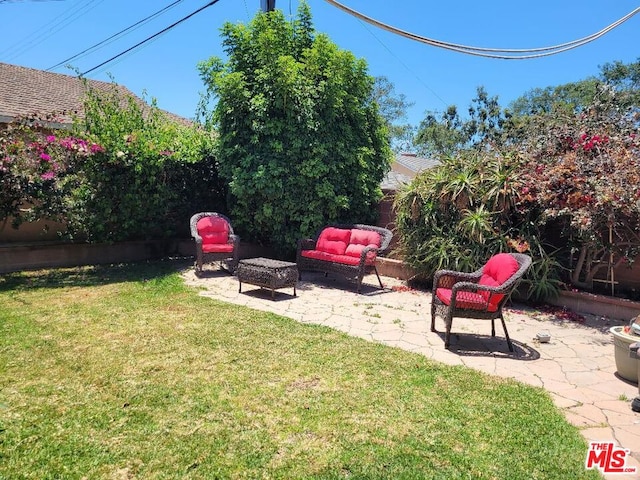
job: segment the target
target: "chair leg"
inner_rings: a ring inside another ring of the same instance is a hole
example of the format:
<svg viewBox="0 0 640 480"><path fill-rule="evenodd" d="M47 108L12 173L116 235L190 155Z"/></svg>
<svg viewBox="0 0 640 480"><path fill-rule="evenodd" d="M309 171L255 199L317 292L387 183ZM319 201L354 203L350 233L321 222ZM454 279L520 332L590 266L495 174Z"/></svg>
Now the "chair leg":
<svg viewBox="0 0 640 480"><path fill-rule="evenodd" d="M383 289L384 287L382 283L376 267L374 264L374 270L380 285L380 288Z"/></svg>
<svg viewBox="0 0 640 480"><path fill-rule="evenodd" d="M230 258L226 260L226 268L230 274L234 275L239 261L234 258Z"/></svg>
<svg viewBox="0 0 640 480"><path fill-rule="evenodd" d="M491 334L492 337L495 337L495 319L491 319L491 323L492 327Z"/></svg>
<svg viewBox="0 0 640 480"><path fill-rule="evenodd" d="M504 318L501 314L500 317L504 331L508 346L510 352L514 352L514 348L509 336Z"/></svg>
<svg viewBox="0 0 640 480"><path fill-rule="evenodd" d="M431 314L431 332L436 332L435 323L436 312L436 308L434 303L432 299Z"/></svg>
<svg viewBox="0 0 640 480"><path fill-rule="evenodd" d="M445 335L445 348L448 349L450 345L450 339L452 324L452 317L447 316L445 319L446 328Z"/></svg>

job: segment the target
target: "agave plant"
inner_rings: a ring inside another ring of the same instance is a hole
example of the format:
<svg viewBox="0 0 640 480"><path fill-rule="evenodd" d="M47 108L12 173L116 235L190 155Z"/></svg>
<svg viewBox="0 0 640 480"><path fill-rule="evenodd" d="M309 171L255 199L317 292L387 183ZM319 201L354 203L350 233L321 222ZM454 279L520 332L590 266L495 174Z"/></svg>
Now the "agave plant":
<svg viewBox="0 0 640 480"><path fill-rule="evenodd" d="M535 262L525 280L525 295L537 299L555 295L559 286L559 265L541 245L539 229L544 220L535 209L518 210L522 187L519 180L520 159L514 155L502 155L492 152L474 150L443 160L442 164L418 176L411 185L396 198L397 223L402 255L424 280L429 280L438 269L444 268L462 271L472 271L478 268L492 255L501 251L519 251L531 254Z"/></svg>

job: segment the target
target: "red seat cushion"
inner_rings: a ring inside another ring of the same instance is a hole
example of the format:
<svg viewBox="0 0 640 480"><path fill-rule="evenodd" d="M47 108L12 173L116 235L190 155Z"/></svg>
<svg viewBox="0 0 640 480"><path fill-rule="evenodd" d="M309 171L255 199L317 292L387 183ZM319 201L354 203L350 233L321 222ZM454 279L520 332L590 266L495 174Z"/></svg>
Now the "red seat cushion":
<svg viewBox="0 0 640 480"><path fill-rule="evenodd" d="M499 253L490 258L483 268L481 277L478 283L482 285L495 287L503 284L513 276L519 270L519 264L512 256L506 253ZM491 294L485 291L480 293L488 302L495 309L489 311L495 311L496 307L505 296L501 294Z"/></svg>
<svg viewBox="0 0 640 480"><path fill-rule="evenodd" d="M342 229L334 227L326 227L321 233L316 243L316 250L331 254L344 255L350 239L351 234L351 230L347 229Z"/></svg>
<svg viewBox="0 0 640 480"><path fill-rule="evenodd" d="M479 293L464 291L458 291L456 299L456 308L469 309L474 310L494 312L497 310L497 303L494 304L488 303L485 297ZM436 293L437 297L446 305L451 305L452 290L445 288L437 288Z"/></svg>
<svg viewBox="0 0 640 480"><path fill-rule="evenodd" d="M360 258L347 255L338 255L320 251L316 250L304 250L301 252L301 256L308 258L349 265L354 265L354 266L359 264ZM368 258L364 265L372 265L375 259L371 260L371 262Z"/></svg>
<svg viewBox="0 0 640 480"><path fill-rule="evenodd" d="M229 253L233 252L233 244L228 243L218 244L204 244L203 242L202 249L203 253Z"/></svg>
<svg viewBox="0 0 640 480"><path fill-rule="evenodd" d="M310 258L319 260L332 261L333 256L334 255L329 253L316 250L304 250L300 253L302 257Z"/></svg>
<svg viewBox="0 0 640 480"><path fill-rule="evenodd" d="M220 217L204 217L197 221L196 225L198 233L202 238L203 242L203 251L207 252L204 245L227 244L229 237L229 232L230 230L228 222L224 219Z"/></svg>

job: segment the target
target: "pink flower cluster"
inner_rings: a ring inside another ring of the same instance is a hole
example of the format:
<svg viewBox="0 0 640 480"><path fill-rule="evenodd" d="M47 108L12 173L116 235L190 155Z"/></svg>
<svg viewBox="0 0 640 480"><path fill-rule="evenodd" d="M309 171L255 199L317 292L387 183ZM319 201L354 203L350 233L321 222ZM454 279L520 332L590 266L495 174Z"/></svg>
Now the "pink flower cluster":
<svg viewBox="0 0 640 480"><path fill-rule="evenodd" d="M39 175L40 179L46 181L55 179L58 173L66 169L65 165L70 159L68 155L84 157L97 153L105 151L104 147L98 144L89 142L83 139L69 136L70 137L59 138L54 135L47 135L43 141L35 141L25 144L20 141L14 141L9 147L8 153L16 156L16 160L34 174ZM2 163L3 170L8 170L7 165L13 161L10 157L6 157Z"/></svg>
<svg viewBox="0 0 640 480"><path fill-rule="evenodd" d="M73 151L85 155L90 154L94 154L100 152L104 152L105 148L100 145L95 143L90 143L83 139L72 137L67 137L59 140L59 144L64 148L70 151Z"/></svg>
<svg viewBox="0 0 640 480"><path fill-rule="evenodd" d="M596 135L590 136L586 134L582 134L576 148L581 148L585 152L589 152L595 149L608 143L610 139L606 136L602 136Z"/></svg>

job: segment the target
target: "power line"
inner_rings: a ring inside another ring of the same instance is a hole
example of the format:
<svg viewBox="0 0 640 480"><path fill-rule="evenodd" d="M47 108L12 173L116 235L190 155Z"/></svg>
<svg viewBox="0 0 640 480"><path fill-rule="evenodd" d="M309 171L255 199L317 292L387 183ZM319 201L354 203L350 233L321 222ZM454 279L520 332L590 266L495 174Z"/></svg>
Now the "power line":
<svg viewBox="0 0 640 480"><path fill-rule="evenodd" d="M28 35L15 43L10 45L6 48L0 52L0 56L7 52L14 48L17 48L26 42L31 38L35 36L45 28L53 23L57 20L73 10L75 8L75 4L74 6L69 8L62 13L52 19L37 30L32 32ZM13 0L0 0L0 3L8 3L10 2L14 3Z"/></svg>
<svg viewBox="0 0 640 480"><path fill-rule="evenodd" d="M445 101L432 89L424 82L420 76L419 76L403 61L377 36L369 29L365 23L363 23L363 27L393 56L406 70L413 74L420 83L427 89L439 100L445 105L447 105Z"/></svg>
<svg viewBox="0 0 640 480"><path fill-rule="evenodd" d="M176 0L174 2L139 21L101 41L74 55L46 69L46 71L51 71L63 65L72 60L83 57L86 54L99 48L100 47L109 43L113 40L127 32L139 26L160 15L171 8L182 2L184 0Z"/></svg>
<svg viewBox="0 0 640 480"><path fill-rule="evenodd" d="M640 12L640 6L625 16L596 33L573 41L554 46L528 49L509 49L476 47L440 41L408 32L376 20L346 6L334 0L324 0L332 5L351 15L375 26L401 36L433 46L471 55L497 59L517 60L538 58L558 54L582 46L599 38L628 20L635 15ZM529 55L520 55L523 53L533 53ZM501 53L508 55L499 55Z"/></svg>
<svg viewBox="0 0 640 480"><path fill-rule="evenodd" d="M78 7L79 2L75 5L56 17L39 29L28 36L20 42L11 46L3 51L2 54L15 48L16 50L6 60L10 60L20 56L40 44L53 35L64 28L70 23L76 20L86 14L96 6L105 0L90 0ZM48 25L52 25L50 29L46 31L44 30ZM56 22L60 17L64 18ZM22 47L17 47L22 43Z"/></svg>
<svg viewBox="0 0 640 480"><path fill-rule="evenodd" d="M212 1L188 15L162 30L131 47L105 61L98 65L82 73L80 76L84 76L122 56L137 48L151 40L165 33L198 13L215 4L220 0L212 0Z"/></svg>
<svg viewBox="0 0 640 480"><path fill-rule="evenodd" d="M26 0L0 0L0 4L5 3L15 3L19 1L28 1ZM32 0L30 1L37 2L58 1L64 1L62 0Z"/></svg>

